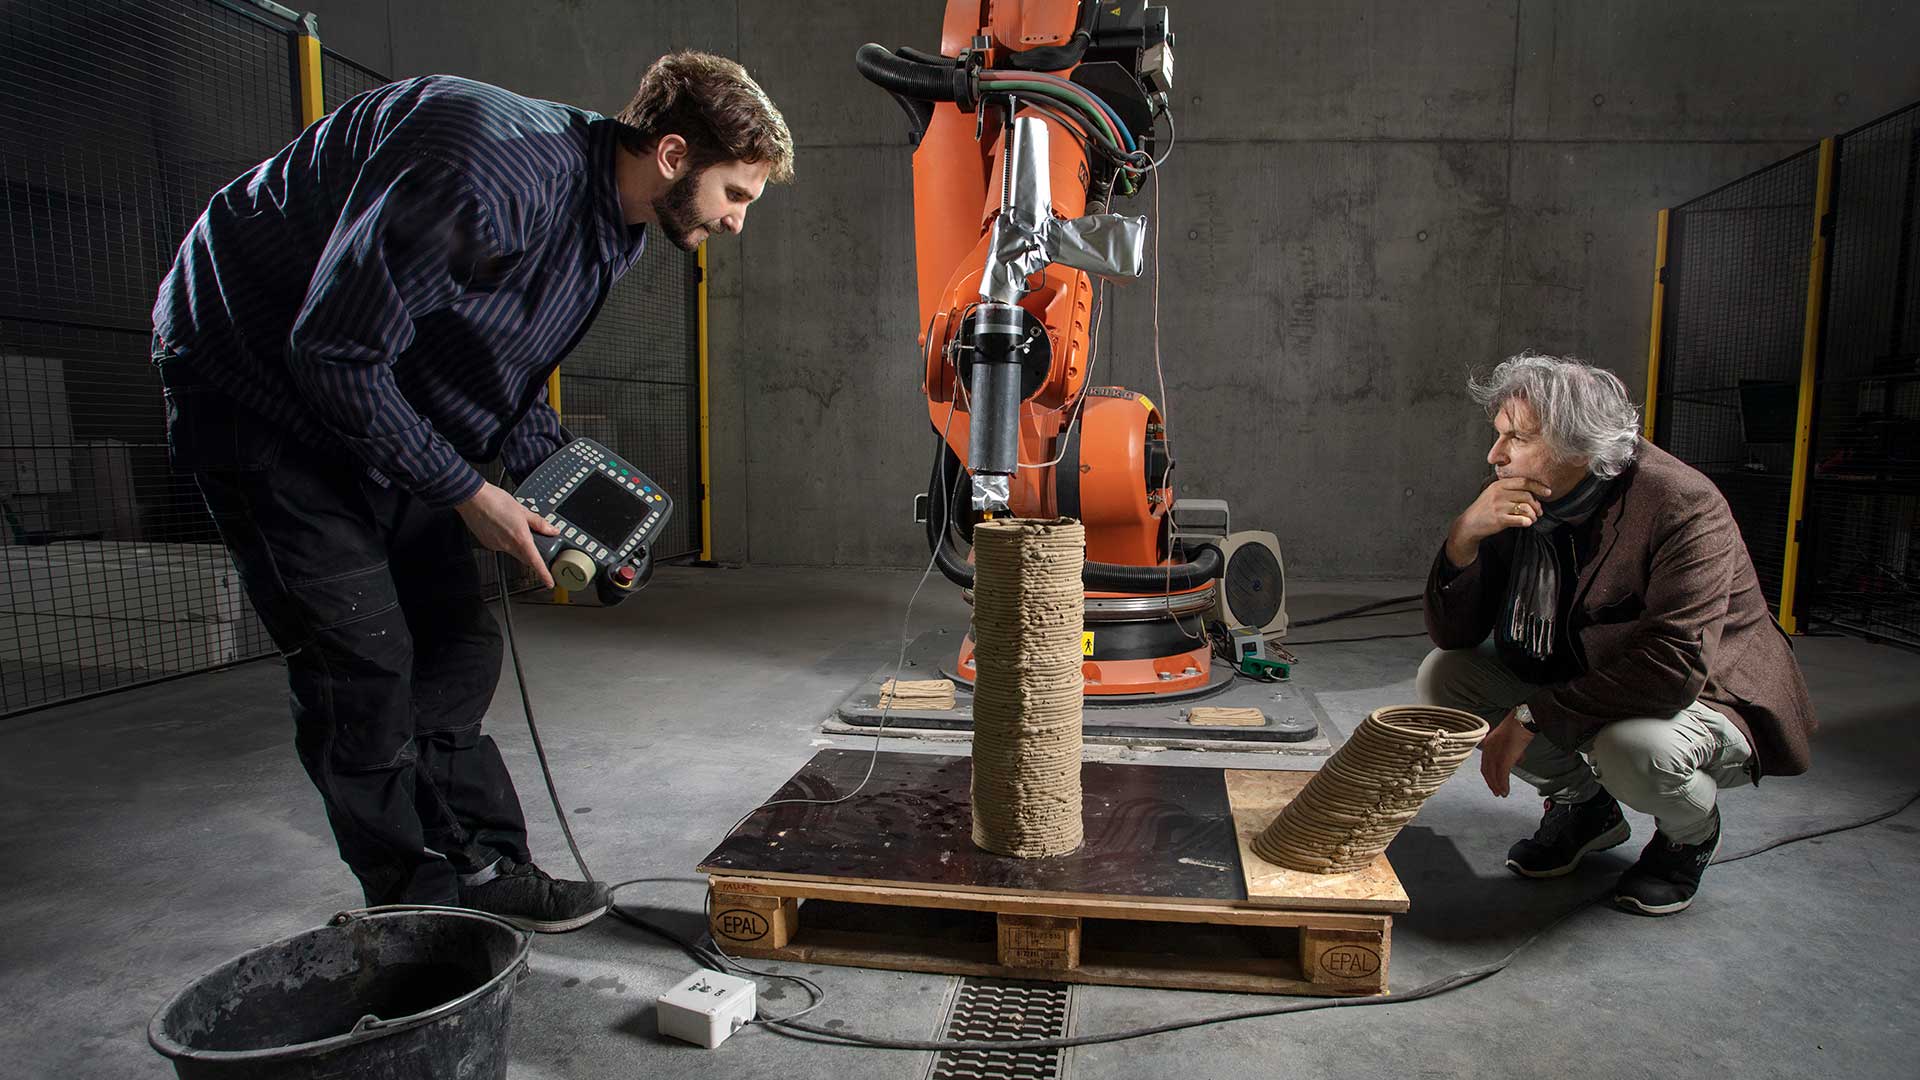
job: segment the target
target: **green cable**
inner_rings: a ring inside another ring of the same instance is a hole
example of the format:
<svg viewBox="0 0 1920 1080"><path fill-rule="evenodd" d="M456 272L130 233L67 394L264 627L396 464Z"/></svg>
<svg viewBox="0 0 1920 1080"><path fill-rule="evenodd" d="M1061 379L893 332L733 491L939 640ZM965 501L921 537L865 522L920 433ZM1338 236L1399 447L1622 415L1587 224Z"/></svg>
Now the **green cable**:
<svg viewBox="0 0 1920 1080"><path fill-rule="evenodd" d="M1069 112L1056 101L1015 94L1013 99L1018 102L1021 110L1035 112L1059 124L1089 155L1098 154L1120 166L1131 167L1123 154L1118 152L1088 131L1088 126L1080 114Z"/></svg>
<svg viewBox="0 0 1920 1080"><path fill-rule="evenodd" d="M1029 73L1011 76L1021 81L1042 83L1058 92L1072 94L1081 101L1083 108L1095 110L1112 125L1125 150L1130 153L1138 148L1134 137L1119 116L1098 94L1070 80L1042 73ZM1010 73L1002 71L982 73L991 78L1006 78Z"/></svg>
<svg viewBox="0 0 1920 1080"><path fill-rule="evenodd" d="M1126 152L1117 130L1106 113L1080 95L1051 84L1024 80L982 80L980 85L983 90L1020 90L1041 95L1061 101L1092 117L1099 124L1099 131L1107 143L1124 156Z"/></svg>
<svg viewBox="0 0 1920 1080"><path fill-rule="evenodd" d="M1059 103L1073 110L1076 115L1088 117L1095 122L1091 128L1101 141L1123 154L1124 148L1110 122L1105 115L1073 95L1046 84L1025 81L1007 80L981 81L981 91L1017 91L1045 98Z"/></svg>
<svg viewBox="0 0 1920 1080"><path fill-rule="evenodd" d="M1008 79L981 79L982 90L1019 91L1043 97L1076 110L1076 114L1091 118L1095 123L1091 130L1115 156L1130 163L1130 156L1121 142L1109 116L1080 91L1032 80ZM1138 166L1127 163L1119 166L1119 194L1131 196L1139 190L1138 176L1143 172Z"/></svg>
<svg viewBox="0 0 1920 1080"><path fill-rule="evenodd" d="M1053 85L1026 80L993 79L980 82L983 90L1016 90L1044 97L1075 109L1077 114L1090 117L1099 123L1094 132L1117 157L1127 161L1130 156L1118 139L1117 133L1106 113L1075 93ZM1137 176L1141 171L1137 165L1124 164L1118 169L1123 183L1119 193L1130 196L1139 190Z"/></svg>

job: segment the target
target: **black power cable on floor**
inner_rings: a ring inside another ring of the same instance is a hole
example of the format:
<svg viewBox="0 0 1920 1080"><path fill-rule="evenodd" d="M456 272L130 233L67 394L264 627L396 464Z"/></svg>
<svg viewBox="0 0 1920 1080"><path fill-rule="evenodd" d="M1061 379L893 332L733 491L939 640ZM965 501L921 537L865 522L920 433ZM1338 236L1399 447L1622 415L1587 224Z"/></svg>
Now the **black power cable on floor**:
<svg viewBox="0 0 1920 1080"><path fill-rule="evenodd" d="M1289 630L1325 624L1359 616L1395 605L1424 600L1422 594L1411 594L1372 602L1326 615L1303 620L1291 621L1288 626Z"/></svg>
<svg viewBox="0 0 1920 1080"><path fill-rule="evenodd" d="M500 586L500 603L505 637L510 653L531 739L549 796L565 840L585 880L592 880L559 798L537 726L514 631L506 556L495 552L496 578Z"/></svg>
<svg viewBox="0 0 1920 1080"><path fill-rule="evenodd" d="M708 934L710 948L640 917L615 902L608 912L624 923L674 943L698 963L717 970L730 969L761 977L789 980L807 991L812 1001L806 1007L785 1016L756 1016L755 1022L800 1040L843 1046L914 1051L975 1050L1049 1050L1111 1043L1248 1019L1341 1008L1358 1008L1408 1003L1456 990L1503 972L1535 942L1577 914L1600 902L1612 892L1611 886L1567 910L1494 962L1456 971L1409 991L1353 998L1321 998L1256 1009L1197 1017L1164 1024L1091 1035L1040 1039L980 1040L916 1040L887 1038L798 1022L799 1017L824 1005L826 991L807 978L751 968L728 956ZM514 634L510 601L502 575L501 603L505 633L538 762L561 829L583 878L593 880L567 821L541 741ZM1713 865L1746 859L1793 843L1865 827L1900 814L1920 800L1919 790L1898 806L1860 821L1790 835L1733 855L1716 857ZM628 881L612 886L612 892L640 882ZM1345 617L1380 605L1327 617Z"/></svg>
<svg viewBox="0 0 1920 1080"><path fill-rule="evenodd" d="M1405 639L1428 636L1427 630L1412 632L1379 634L1345 638L1319 639L1307 641L1285 643L1291 648L1303 648L1321 645L1370 642L1375 641Z"/></svg>

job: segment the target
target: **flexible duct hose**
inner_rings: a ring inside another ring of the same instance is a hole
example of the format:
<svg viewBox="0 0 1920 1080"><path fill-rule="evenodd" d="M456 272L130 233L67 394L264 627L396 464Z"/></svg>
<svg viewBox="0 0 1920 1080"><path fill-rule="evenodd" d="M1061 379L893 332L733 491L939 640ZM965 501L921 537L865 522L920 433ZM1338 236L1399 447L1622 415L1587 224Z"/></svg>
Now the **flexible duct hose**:
<svg viewBox="0 0 1920 1080"><path fill-rule="evenodd" d="M880 44L866 43L856 51L855 66L863 77L894 94L915 99L946 102L958 101L970 97L967 87L968 75L963 69L937 67L898 56Z"/></svg>
<svg viewBox="0 0 1920 1080"><path fill-rule="evenodd" d="M930 53L915 49L909 46L898 46L893 51L895 55L917 63L944 68L955 66L956 60L940 54Z"/></svg>

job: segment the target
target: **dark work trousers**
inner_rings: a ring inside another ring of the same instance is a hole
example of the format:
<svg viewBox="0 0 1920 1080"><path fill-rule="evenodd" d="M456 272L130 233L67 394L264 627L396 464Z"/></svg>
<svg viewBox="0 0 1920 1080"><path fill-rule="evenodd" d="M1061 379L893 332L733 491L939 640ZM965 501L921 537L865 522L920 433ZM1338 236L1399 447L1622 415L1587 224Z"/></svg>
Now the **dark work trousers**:
<svg viewBox="0 0 1920 1080"><path fill-rule="evenodd" d="M287 665L298 756L321 795L341 856L360 880L368 903L456 903L460 875L481 871L501 856L527 863L525 820L511 777L493 740L480 731L502 664L501 635L486 605L466 529L454 510L433 508L396 487L382 487L354 460L301 447L170 358L164 364L170 448L177 468L193 472L251 601Z"/></svg>

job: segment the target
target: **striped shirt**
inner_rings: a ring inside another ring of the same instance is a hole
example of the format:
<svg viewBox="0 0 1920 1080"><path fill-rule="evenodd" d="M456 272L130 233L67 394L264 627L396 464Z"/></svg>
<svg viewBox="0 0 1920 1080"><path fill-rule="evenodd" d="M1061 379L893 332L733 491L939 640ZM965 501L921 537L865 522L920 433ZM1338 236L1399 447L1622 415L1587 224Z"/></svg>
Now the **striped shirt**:
<svg viewBox="0 0 1920 1080"><path fill-rule="evenodd" d="M455 77L431 76L396 82L355 97L280 152L218 191L184 240L154 306L163 364L188 363L193 373L309 445L351 453L373 473L440 507L462 501L478 491L483 480L471 463L501 459L511 474L524 476L567 439L545 397L546 377L585 333L611 286L639 258L645 230L625 224L614 173L617 124L595 114Z"/></svg>

